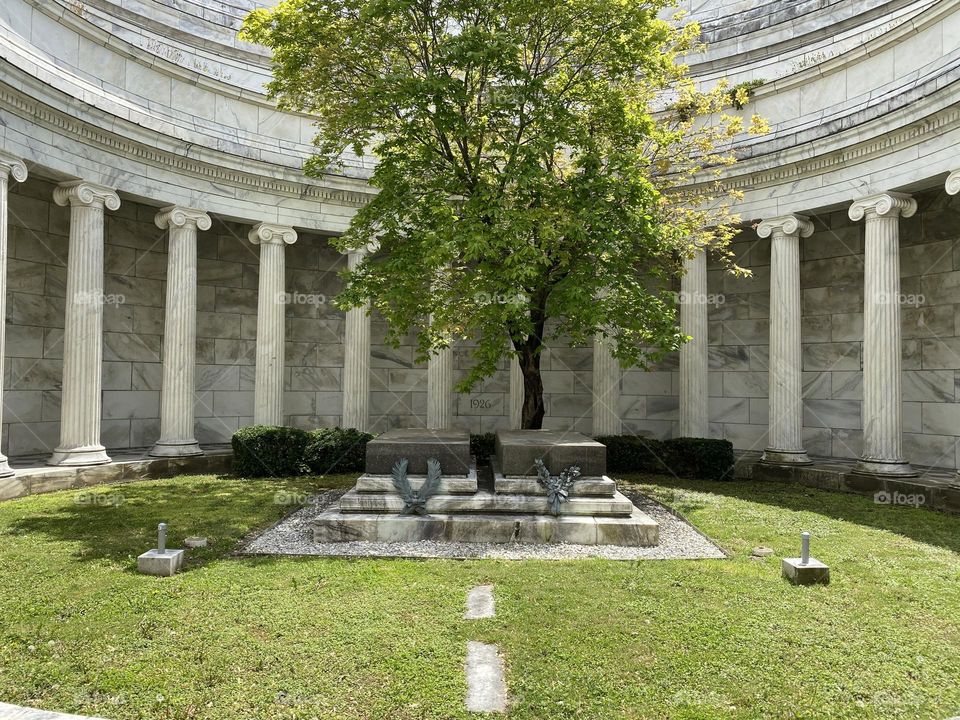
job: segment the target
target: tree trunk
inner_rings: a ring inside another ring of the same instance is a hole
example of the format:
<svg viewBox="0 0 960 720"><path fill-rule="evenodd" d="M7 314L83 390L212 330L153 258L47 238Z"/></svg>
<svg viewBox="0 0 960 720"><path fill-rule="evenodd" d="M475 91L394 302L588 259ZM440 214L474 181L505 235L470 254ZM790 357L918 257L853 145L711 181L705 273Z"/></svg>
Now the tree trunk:
<svg viewBox="0 0 960 720"><path fill-rule="evenodd" d="M524 383L524 398L522 407L521 424L521 429L541 429L545 410L543 391L543 385L540 367L541 354L536 351L540 342L534 342L530 339L519 348L520 354L518 359Z"/></svg>

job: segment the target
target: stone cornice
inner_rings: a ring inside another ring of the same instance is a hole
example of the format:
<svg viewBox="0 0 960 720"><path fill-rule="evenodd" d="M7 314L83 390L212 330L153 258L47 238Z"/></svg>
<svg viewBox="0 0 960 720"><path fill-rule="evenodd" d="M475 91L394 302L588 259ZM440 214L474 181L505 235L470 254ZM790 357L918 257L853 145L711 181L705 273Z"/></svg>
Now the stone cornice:
<svg viewBox="0 0 960 720"><path fill-rule="evenodd" d="M801 215L791 214L765 220L760 223L757 228L757 234L762 238L768 238L776 231L781 231L785 236L802 237L809 237L814 232L814 227L807 217Z"/></svg>
<svg viewBox="0 0 960 720"><path fill-rule="evenodd" d="M960 170L955 170L947 178L945 184L946 192L951 195L955 195L960 194Z"/></svg>
<svg viewBox="0 0 960 720"><path fill-rule="evenodd" d="M249 231L248 238L253 244L293 244L297 239L297 232L291 227L278 225L267 223L259 223Z"/></svg>
<svg viewBox="0 0 960 720"><path fill-rule="evenodd" d="M359 191L335 188L272 177L269 173L276 172L276 167L263 163L264 173L258 174L230 168L231 158L214 150L204 149L209 157L223 156L224 164L214 164L161 149L101 128L73 117L38 100L0 83L0 107L6 107L33 123L58 135L67 135L109 154L137 160L149 165L176 173L184 173L218 185L231 185L242 189L291 197L315 199L349 207L362 207L376 192L372 190ZM124 122L113 117L108 123L114 128ZM359 185L363 181L343 178ZM142 128L135 128L134 132L143 132Z"/></svg>
<svg viewBox="0 0 960 720"><path fill-rule="evenodd" d="M28 173L26 166L23 161L7 153L0 151L0 172L12 177L18 182L23 182L27 179Z"/></svg>
<svg viewBox="0 0 960 720"><path fill-rule="evenodd" d="M54 189L53 198L56 204L62 206L104 206L108 209L114 211L120 208L120 200L115 190L109 187L81 180L75 180L62 183Z"/></svg>
<svg viewBox="0 0 960 720"><path fill-rule="evenodd" d="M202 210L180 206L169 206L159 211L156 215L154 220L156 225L161 229L184 227L189 225L204 231L209 230L212 225L210 216Z"/></svg>
<svg viewBox="0 0 960 720"><path fill-rule="evenodd" d="M850 207L848 213L851 220L858 221L872 216L881 217L901 217L908 218L915 214L917 207L917 201L910 196L902 193L889 192L881 193L856 200Z"/></svg>
<svg viewBox="0 0 960 720"><path fill-rule="evenodd" d="M868 123L856 125L825 140L835 147L822 147L823 142L816 146L809 142L796 144L740 160L731 169L734 174L723 177L722 182L727 189L745 191L824 174L878 157L885 157L898 150L926 141L932 136L960 125L960 103L934 112L930 115L913 119L894 129L884 132L879 127L872 139L844 145L844 140L866 136ZM909 104L896 111L877 119L877 123L892 124L897 115L917 110L916 104ZM811 156L813 149L820 149L819 154Z"/></svg>

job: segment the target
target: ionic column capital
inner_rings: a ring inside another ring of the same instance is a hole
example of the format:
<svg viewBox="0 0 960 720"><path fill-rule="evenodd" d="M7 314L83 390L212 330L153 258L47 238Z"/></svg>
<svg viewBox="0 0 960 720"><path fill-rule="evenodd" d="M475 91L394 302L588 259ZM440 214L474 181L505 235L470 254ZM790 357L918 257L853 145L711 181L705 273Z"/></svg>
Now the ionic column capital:
<svg viewBox="0 0 960 720"><path fill-rule="evenodd" d="M805 238L811 236L814 230L813 224L806 216L794 214L786 215L764 220L757 226L757 234L762 238L768 238L777 230L782 231L785 235Z"/></svg>
<svg viewBox="0 0 960 720"><path fill-rule="evenodd" d="M114 211L120 207L120 200L115 190L111 188L82 180L75 180L59 184L54 190L53 197L56 204L60 206L104 206L108 209Z"/></svg>
<svg viewBox="0 0 960 720"><path fill-rule="evenodd" d="M908 218L915 214L917 207L916 200L907 194L891 192L873 195L854 201L848 211L849 218L855 222L871 216L882 217L901 217Z"/></svg>
<svg viewBox="0 0 960 720"><path fill-rule="evenodd" d="M8 176L12 176L17 182L23 182L27 179L28 173L26 166L23 161L13 156L0 151L0 172Z"/></svg>
<svg viewBox="0 0 960 720"><path fill-rule="evenodd" d="M209 230L212 225L210 216L202 210L175 205L162 208L154 218L155 223L159 229L194 227L203 231Z"/></svg>
<svg viewBox="0 0 960 720"><path fill-rule="evenodd" d="M293 244L297 239L297 234L294 228L270 223L259 223L252 228L248 235L248 239L254 244Z"/></svg>
<svg viewBox="0 0 960 720"><path fill-rule="evenodd" d="M945 184L946 192L951 195L955 195L960 194L960 170L953 171L948 177Z"/></svg>

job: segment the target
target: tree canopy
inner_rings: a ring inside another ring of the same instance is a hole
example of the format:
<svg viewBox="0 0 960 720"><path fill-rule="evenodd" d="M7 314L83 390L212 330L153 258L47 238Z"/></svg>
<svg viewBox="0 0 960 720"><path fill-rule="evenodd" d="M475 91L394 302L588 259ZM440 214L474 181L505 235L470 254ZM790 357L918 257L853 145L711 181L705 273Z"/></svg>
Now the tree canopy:
<svg viewBox="0 0 960 720"><path fill-rule="evenodd" d="M281 107L317 117L316 152L304 169L311 175L335 172L344 150L376 157L371 183L378 191L337 242L342 249L379 245L379 251L352 271L339 301L345 308L369 303L388 320L390 342L417 331L421 358L458 340L470 339L475 363L461 390L492 374L505 354L518 357L525 381L524 427L538 427L543 415L540 352L553 337L575 345L591 343L596 333L615 338L615 354L625 366L647 364L685 341L677 326L675 286L684 259L707 247L737 272L725 247L734 231L729 196L712 176L735 160L728 143L744 130L742 118L723 109L746 100L743 89L733 93L722 83L708 91L697 91L680 58L697 49L699 27L663 17L669 2L628 0L283 0L276 8L254 10L244 22L243 37L272 48L275 66L269 91ZM750 130L762 132L762 121L754 116Z"/></svg>

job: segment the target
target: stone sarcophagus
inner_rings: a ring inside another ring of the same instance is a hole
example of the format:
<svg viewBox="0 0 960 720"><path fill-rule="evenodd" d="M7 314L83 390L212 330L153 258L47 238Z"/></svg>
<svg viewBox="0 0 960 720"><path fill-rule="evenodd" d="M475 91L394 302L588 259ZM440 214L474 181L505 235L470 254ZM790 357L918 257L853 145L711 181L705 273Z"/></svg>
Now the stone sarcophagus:
<svg viewBox="0 0 960 720"><path fill-rule="evenodd" d="M312 522L316 542L368 541L373 542L410 542L422 540L487 543L567 543L591 545L649 546L658 543L658 525L618 490L613 480L606 476L606 447L578 433L549 431L498 431L495 452L489 466L478 469L469 452L469 436L466 432L445 430L390 430L367 444L366 472L358 479L357 485L342 497L338 508L324 512ZM564 473L576 478L559 493L549 480ZM403 474L398 480L396 465L402 460ZM572 467L579 468L579 475L570 473Z"/></svg>

